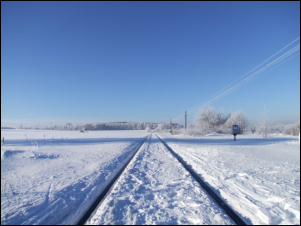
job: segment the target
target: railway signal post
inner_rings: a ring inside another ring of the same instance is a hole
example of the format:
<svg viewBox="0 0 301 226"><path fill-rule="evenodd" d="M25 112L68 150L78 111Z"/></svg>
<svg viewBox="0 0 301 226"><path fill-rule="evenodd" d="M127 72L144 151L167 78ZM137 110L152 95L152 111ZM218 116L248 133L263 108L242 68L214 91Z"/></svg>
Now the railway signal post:
<svg viewBox="0 0 301 226"><path fill-rule="evenodd" d="M239 128L238 125L233 125L232 128L232 132L234 136L234 141L236 141L236 136L239 132Z"/></svg>

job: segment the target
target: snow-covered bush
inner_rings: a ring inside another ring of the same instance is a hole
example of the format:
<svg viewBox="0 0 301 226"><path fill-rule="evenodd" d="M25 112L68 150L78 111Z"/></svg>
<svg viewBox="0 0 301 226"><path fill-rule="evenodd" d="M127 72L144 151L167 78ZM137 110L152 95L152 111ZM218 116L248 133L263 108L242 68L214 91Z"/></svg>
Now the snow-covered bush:
<svg viewBox="0 0 301 226"><path fill-rule="evenodd" d="M275 125L270 125L269 127L270 133L274 133L272 134L278 133L282 133L284 132L284 128L287 126L284 124L279 124Z"/></svg>
<svg viewBox="0 0 301 226"><path fill-rule="evenodd" d="M284 134L289 135L297 136L300 132L300 122L298 122L294 124L290 124L286 126L285 126L284 130Z"/></svg>
<svg viewBox="0 0 301 226"><path fill-rule="evenodd" d="M226 134L232 133L232 128L233 127L229 128L224 124L223 124L219 126L218 126L216 130L217 133Z"/></svg>
<svg viewBox="0 0 301 226"><path fill-rule="evenodd" d="M149 126L147 126L145 130L147 133L150 133L150 129L151 130Z"/></svg>
<svg viewBox="0 0 301 226"><path fill-rule="evenodd" d="M185 134L185 129L175 129L177 130L173 130L173 135L184 134Z"/></svg>

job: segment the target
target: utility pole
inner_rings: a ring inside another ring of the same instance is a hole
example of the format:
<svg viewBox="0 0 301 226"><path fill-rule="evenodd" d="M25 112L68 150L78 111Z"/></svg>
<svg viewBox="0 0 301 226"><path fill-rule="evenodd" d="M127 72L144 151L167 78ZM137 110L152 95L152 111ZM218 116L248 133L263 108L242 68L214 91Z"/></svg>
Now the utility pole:
<svg viewBox="0 0 301 226"><path fill-rule="evenodd" d="M187 111L185 111L185 133L186 135L187 123Z"/></svg>
<svg viewBox="0 0 301 226"><path fill-rule="evenodd" d="M267 124L266 113L266 109L264 104L264 138L267 139Z"/></svg>
<svg viewBox="0 0 301 226"><path fill-rule="evenodd" d="M172 120L170 118L170 125L171 135L172 133Z"/></svg>

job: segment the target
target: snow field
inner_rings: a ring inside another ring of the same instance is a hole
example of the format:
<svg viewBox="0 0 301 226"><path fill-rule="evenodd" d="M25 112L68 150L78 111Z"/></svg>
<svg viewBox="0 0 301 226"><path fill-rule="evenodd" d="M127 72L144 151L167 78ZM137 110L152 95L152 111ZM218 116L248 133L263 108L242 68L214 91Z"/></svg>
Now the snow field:
<svg viewBox="0 0 301 226"><path fill-rule="evenodd" d="M86 223L89 224L234 224L233 220L227 215L213 199L195 180L190 174L172 155L163 145L155 135L152 135L141 148L114 186L103 201L98 208Z"/></svg>
<svg viewBox="0 0 301 226"><path fill-rule="evenodd" d="M213 135L200 138L195 138L180 136L172 136L162 133L160 135L168 144L187 164L191 166L208 185L236 211L247 224L300 224L300 145L298 138L290 136L274 136L267 140L255 135L243 135L237 136L237 141L233 142L233 136L221 135Z"/></svg>
<svg viewBox="0 0 301 226"><path fill-rule="evenodd" d="M5 143L1 145L1 224L75 224L117 172L139 144L148 134L143 131L97 131L82 133L77 131L27 130L1 130L1 137L5 137ZM300 144L297 137L290 136L274 135L267 139L251 134L238 135L235 143L231 135L214 134L197 138L161 133L159 135L196 173L248 224L300 224ZM90 223L105 222L111 223L180 224L231 224L217 204L205 195L188 173L153 135L137 154L108 196L103 202Z"/></svg>
<svg viewBox="0 0 301 226"><path fill-rule="evenodd" d="M1 135L5 137L5 143L1 145L1 224L76 224L79 219L93 202L95 198L106 186L115 175L123 164L147 134L141 131L127 133L116 131L81 133L73 131L57 131L8 131L1 130ZM41 139L45 132L48 139ZM26 140L24 132L28 135ZM60 136L66 138L60 140Z"/></svg>

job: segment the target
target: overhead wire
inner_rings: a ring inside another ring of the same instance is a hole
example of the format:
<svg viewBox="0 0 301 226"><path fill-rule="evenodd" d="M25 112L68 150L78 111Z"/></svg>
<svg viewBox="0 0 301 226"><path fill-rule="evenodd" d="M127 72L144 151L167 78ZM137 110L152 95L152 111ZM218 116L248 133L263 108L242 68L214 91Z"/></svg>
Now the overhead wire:
<svg viewBox="0 0 301 226"><path fill-rule="evenodd" d="M299 37L293 41L278 51L261 63L252 69L251 70L240 77L221 90L216 93L205 100L198 104L193 107L190 108L186 111L191 112L193 109L198 108L199 108L199 106L209 99L217 95L231 85L248 74L253 71L260 66L275 56L282 51L295 42L301 38ZM173 119L174 120L176 120L181 117L184 113L183 111L182 113Z"/></svg>
<svg viewBox="0 0 301 226"><path fill-rule="evenodd" d="M236 90L246 83L254 79L264 71L273 65L279 62L287 57L299 49L300 49L300 45L298 45L284 54L267 65L254 73L248 77L238 83L227 90L211 99L202 105L190 110L189 113L194 111L203 106L213 102L213 100L218 99L216 98L220 99L220 98L229 94Z"/></svg>
<svg viewBox="0 0 301 226"><path fill-rule="evenodd" d="M276 64L282 61L289 56L295 52L300 49L300 44L299 44L288 51L262 68L258 70L254 73L250 75L246 78L226 90L225 89L234 83L247 75L259 67L278 54L295 42L301 38L299 37L278 51L261 63L228 85L216 93L200 103L188 109L187 113L190 113L200 109L201 108L206 106L231 93L238 89L242 86L257 78L271 70L279 66L285 62L296 56L296 54L292 57L277 65L271 69L265 72L264 71ZM183 113L173 119L172 120L176 121L183 116L184 111Z"/></svg>
<svg viewBox="0 0 301 226"><path fill-rule="evenodd" d="M231 83L227 86L223 88L223 89L218 92L218 93L222 91L228 87L232 84L239 80L240 79L256 69L257 68L266 62L279 53L285 49L296 41L300 39L300 37L299 37L293 41L275 53L264 61L246 73ZM193 107L189 109L188 110L188 111L192 109L193 108L195 108ZM217 94L217 93L213 95L211 96L213 96ZM209 99L208 97L206 100Z"/></svg>
<svg viewBox="0 0 301 226"><path fill-rule="evenodd" d="M238 83L232 87L227 90L222 93L224 93L231 89L232 89L236 86L243 82L244 82L244 80L248 80L252 77L255 76L265 70L273 64L277 63L299 49L300 49L300 45L298 45L281 56L264 67L257 71L251 75ZM189 110L189 111L193 111L195 108L199 108L200 104L197 105ZM220 91L219 92L213 95L214 96L216 96ZM223 91L225 89L224 87ZM202 103L205 101L201 102ZM233 84L232 82L231 84Z"/></svg>

